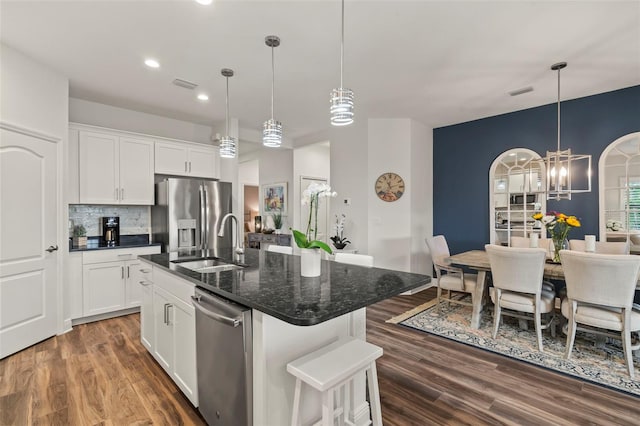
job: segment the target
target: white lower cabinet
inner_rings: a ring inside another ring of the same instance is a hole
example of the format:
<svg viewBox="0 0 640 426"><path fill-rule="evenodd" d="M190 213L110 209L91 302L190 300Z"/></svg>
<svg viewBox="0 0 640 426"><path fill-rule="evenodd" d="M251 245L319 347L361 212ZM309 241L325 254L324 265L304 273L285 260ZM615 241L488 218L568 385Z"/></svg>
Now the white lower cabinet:
<svg viewBox="0 0 640 426"><path fill-rule="evenodd" d="M141 331L141 341L150 353L153 349L155 340L154 333L155 328L154 325L153 292L153 275L152 277L153 268L142 261L142 266L138 269L140 276L138 282L140 291L141 301L140 309L141 309L140 321Z"/></svg>
<svg viewBox="0 0 640 426"><path fill-rule="evenodd" d="M142 271L146 269L150 270L149 266L136 259L138 255L160 253L160 246L153 246L144 248L114 249L83 252L82 269L82 316L86 317L141 306L142 292L140 281L145 279L145 275Z"/></svg>
<svg viewBox="0 0 640 426"><path fill-rule="evenodd" d="M195 329L195 309L191 303L190 296L194 294L194 285L154 266L153 271L153 283L149 285L143 285L143 298L141 312L141 341L194 406L198 406Z"/></svg>

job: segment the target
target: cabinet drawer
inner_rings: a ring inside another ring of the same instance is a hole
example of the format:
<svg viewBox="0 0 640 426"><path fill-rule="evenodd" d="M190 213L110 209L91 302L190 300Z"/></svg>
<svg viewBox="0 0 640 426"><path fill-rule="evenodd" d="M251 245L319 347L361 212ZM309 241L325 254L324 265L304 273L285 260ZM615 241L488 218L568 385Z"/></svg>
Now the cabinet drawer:
<svg viewBox="0 0 640 426"><path fill-rule="evenodd" d="M277 244L278 238L279 237L275 234L264 234L262 237L262 242L265 243Z"/></svg>
<svg viewBox="0 0 640 426"><path fill-rule="evenodd" d="M160 253L160 246L150 246L148 247L125 248L115 249L109 249L83 252L83 264L88 264L105 262L120 261L133 260L137 258L137 256L149 254Z"/></svg>
<svg viewBox="0 0 640 426"><path fill-rule="evenodd" d="M195 284L192 283L184 279L176 277L176 276L159 268L154 268L154 288L160 287L173 295L188 305L191 305L191 298L194 294Z"/></svg>

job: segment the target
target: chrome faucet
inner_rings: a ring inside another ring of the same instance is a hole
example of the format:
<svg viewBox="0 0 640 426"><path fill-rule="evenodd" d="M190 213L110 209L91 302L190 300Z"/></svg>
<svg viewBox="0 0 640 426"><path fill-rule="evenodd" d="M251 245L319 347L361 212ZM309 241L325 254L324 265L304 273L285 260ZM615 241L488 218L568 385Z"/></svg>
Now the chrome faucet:
<svg viewBox="0 0 640 426"><path fill-rule="evenodd" d="M218 237L224 237L225 232L224 231L224 227L228 218L235 219L236 225L236 243L234 247L235 254L243 254L244 252L243 246L242 242L240 238L240 225L238 220L236 216L232 213L228 213L223 217L218 234Z"/></svg>

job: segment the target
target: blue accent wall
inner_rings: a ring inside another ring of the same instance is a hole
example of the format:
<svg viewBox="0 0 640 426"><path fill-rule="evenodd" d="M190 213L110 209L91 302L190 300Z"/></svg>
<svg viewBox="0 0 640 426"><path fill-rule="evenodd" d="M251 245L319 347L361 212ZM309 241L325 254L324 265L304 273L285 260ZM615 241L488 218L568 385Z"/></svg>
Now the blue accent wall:
<svg viewBox="0 0 640 426"><path fill-rule="evenodd" d="M555 151L557 144L557 103L530 109L460 124L434 129L433 172L434 235L445 234L452 253L481 248L490 241L489 228L489 169L493 161L503 152L513 148L529 148L544 157L547 150ZM598 161L604 149L615 140L627 134L640 131L640 86L633 87L563 102L561 104L561 149L571 148L574 154L592 154L592 192L574 195L572 200L547 201L547 209L575 215L581 219L582 227L571 231L570 238L581 238L586 234L599 234L598 195Z"/></svg>

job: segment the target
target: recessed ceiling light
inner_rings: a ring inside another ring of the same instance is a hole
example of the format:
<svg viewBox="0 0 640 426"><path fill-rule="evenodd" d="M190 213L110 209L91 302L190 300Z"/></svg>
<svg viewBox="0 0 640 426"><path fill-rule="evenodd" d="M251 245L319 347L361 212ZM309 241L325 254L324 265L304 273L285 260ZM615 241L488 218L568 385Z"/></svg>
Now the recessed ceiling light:
<svg viewBox="0 0 640 426"><path fill-rule="evenodd" d="M210 5L212 2L212 0L194 0L198 3L202 5Z"/></svg>
<svg viewBox="0 0 640 426"><path fill-rule="evenodd" d="M208 95L207 95L203 93L197 95L197 98L202 101L207 101L209 99Z"/></svg>
<svg viewBox="0 0 640 426"><path fill-rule="evenodd" d="M145 65L151 68L159 68L160 66L159 62L154 59L149 59L151 58L144 60Z"/></svg>

